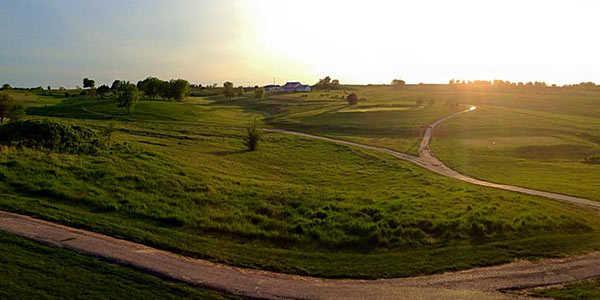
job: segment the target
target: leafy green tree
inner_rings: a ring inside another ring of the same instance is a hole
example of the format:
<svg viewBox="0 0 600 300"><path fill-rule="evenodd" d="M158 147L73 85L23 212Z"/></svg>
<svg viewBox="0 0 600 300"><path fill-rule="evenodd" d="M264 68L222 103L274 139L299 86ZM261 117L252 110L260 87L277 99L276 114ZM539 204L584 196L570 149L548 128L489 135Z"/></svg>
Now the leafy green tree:
<svg viewBox="0 0 600 300"><path fill-rule="evenodd" d="M406 84L407 83L403 80L398 79L394 79L393 81L392 79L391 85L397 88L401 88L405 86Z"/></svg>
<svg viewBox="0 0 600 300"><path fill-rule="evenodd" d="M141 88L139 82L138 84L138 88L142 91L143 91L145 95L151 98L154 98L160 95L160 91L162 83L164 82L155 77L149 77L142 81L141 84Z"/></svg>
<svg viewBox="0 0 600 300"><path fill-rule="evenodd" d="M245 96L244 95L244 89L241 85L236 91L236 95L239 97Z"/></svg>
<svg viewBox="0 0 600 300"><path fill-rule="evenodd" d="M255 99L259 99L259 100L264 98L265 92L264 88L260 87L256 87L254 91L254 93Z"/></svg>
<svg viewBox="0 0 600 300"><path fill-rule="evenodd" d="M122 84L118 92L118 97L119 107L123 107L126 108L128 114L131 114L131 111L139 100L139 91L136 85L127 82Z"/></svg>
<svg viewBox="0 0 600 300"><path fill-rule="evenodd" d="M2 90L10 90L11 88L10 84L6 83L5 85L4 83L1 89Z"/></svg>
<svg viewBox="0 0 600 300"><path fill-rule="evenodd" d="M224 96L228 99L231 99L235 94L234 86L233 83L228 81L224 83L224 87L223 92Z"/></svg>
<svg viewBox="0 0 600 300"><path fill-rule="evenodd" d="M84 88L88 88L93 89L95 86L95 81L87 78L84 78L83 81L83 86Z"/></svg>
<svg viewBox="0 0 600 300"><path fill-rule="evenodd" d="M47 90L50 91L51 91L51 86L47 86Z"/></svg>
<svg viewBox="0 0 600 300"><path fill-rule="evenodd" d="M191 90L189 82L185 80L181 79L176 79L178 80L172 80L169 82L170 90L170 98L173 98L177 100L182 100L190 94Z"/></svg>
<svg viewBox="0 0 600 300"><path fill-rule="evenodd" d="M119 80L114 80L111 86L111 90L113 93L117 93L123 83L123 81Z"/></svg>
<svg viewBox="0 0 600 300"><path fill-rule="evenodd" d="M101 86L97 88L97 94L102 98L104 98L106 94L108 94L109 93L111 89L106 85L101 85Z"/></svg>
<svg viewBox="0 0 600 300"><path fill-rule="evenodd" d="M0 93L0 124L4 122L5 119L10 117L10 112L12 108L14 105L14 100L12 96L7 93Z"/></svg>
<svg viewBox="0 0 600 300"><path fill-rule="evenodd" d="M246 134L244 137L243 142L246 147L248 151L255 151L261 138L261 133L259 128L258 127L256 119L254 119L254 120L246 129Z"/></svg>

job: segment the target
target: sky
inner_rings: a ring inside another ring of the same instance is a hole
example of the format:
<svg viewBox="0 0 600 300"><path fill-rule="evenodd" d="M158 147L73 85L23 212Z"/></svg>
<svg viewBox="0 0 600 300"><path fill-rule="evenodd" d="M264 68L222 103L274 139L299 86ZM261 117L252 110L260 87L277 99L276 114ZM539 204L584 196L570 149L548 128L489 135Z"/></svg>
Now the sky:
<svg viewBox="0 0 600 300"><path fill-rule="evenodd" d="M600 82L600 41L598 37L600 2L583 0L456 0L452 1L334 0L0 0L0 83L9 83L14 86L77 86L85 76L92 78L98 83L110 83L115 79L136 81L153 75L164 79L183 78L195 83L219 85L228 80L238 85L249 85L301 81L310 84L327 75L340 79L342 83L388 83L396 77L411 83L443 83L453 78L465 80L498 79L517 81L542 81L561 84L588 81Z"/></svg>

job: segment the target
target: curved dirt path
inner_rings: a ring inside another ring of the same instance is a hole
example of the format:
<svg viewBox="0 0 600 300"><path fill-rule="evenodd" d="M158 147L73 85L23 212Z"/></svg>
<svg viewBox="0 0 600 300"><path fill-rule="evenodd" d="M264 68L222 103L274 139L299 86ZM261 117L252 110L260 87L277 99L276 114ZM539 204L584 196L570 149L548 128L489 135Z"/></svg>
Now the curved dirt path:
<svg viewBox="0 0 600 300"><path fill-rule="evenodd" d="M411 162L438 174L456 179L473 184L488 187L531 195L543 197L593 209L600 210L600 202L578 197L532 189L528 188L485 181L464 175L448 167L438 159L434 155L430 147L430 142L432 138L434 128L438 126L445 121L464 113L473 112L477 109L474 105L468 109L457 112L440 119L428 126L425 132L419 148L419 157L392 150L388 148L368 145L326 137L288 130L278 129L266 129L264 131L288 134L331 142L375 151L387 153L397 158Z"/></svg>
<svg viewBox="0 0 600 300"><path fill-rule="evenodd" d="M24 237L55 246L67 248L140 269L164 277L192 284L245 297L269 299L501 299L524 298L520 296L504 294L499 291L551 285L600 276L600 252L570 258L541 260L536 262L520 261L502 265L441 274L408 278L368 280L323 279L227 266L200 259L194 259L135 243L84 230L77 229L17 214L0 211L0 229Z"/></svg>
<svg viewBox="0 0 600 300"><path fill-rule="evenodd" d="M324 279L234 267L186 257L140 244L8 212L0 211L0 230L48 244L71 249L143 270L160 276L241 296L268 299L475 299L501 299L524 298L520 296L499 293L503 291L559 284L600 276L600 252L560 259L547 259L534 262L520 261L502 265L434 275L392 279L362 280ZM297 135L388 153L398 158L410 161L437 173L476 184L516 191L597 208L592 201L563 195L489 183L464 176L446 167L432 155L428 145L434 128L445 120L468 111L463 111L437 121L427 129L418 157L401 153L388 149L295 132L276 130L271 131Z"/></svg>

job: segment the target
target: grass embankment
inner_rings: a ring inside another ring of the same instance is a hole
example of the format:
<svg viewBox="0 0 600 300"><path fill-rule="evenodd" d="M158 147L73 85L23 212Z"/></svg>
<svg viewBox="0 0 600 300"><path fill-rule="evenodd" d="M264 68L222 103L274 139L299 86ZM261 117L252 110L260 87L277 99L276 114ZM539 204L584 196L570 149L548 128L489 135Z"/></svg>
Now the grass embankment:
<svg viewBox="0 0 600 300"><path fill-rule="evenodd" d="M433 150L442 161L465 174L495 182L510 184L578 196L600 201L600 164L595 163L594 157L600 155L600 109L599 93L587 95L569 94L497 95L485 101L481 100L482 105L477 111L460 116L442 125L436 132L432 144Z"/></svg>
<svg viewBox="0 0 600 300"><path fill-rule="evenodd" d="M544 289L533 291L532 295L540 297L548 297L553 299L562 300L587 300L600 299L600 279L592 279L567 285L563 287L557 288Z"/></svg>
<svg viewBox="0 0 600 300"><path fill-rule="evenodd" d="M600 248L598 233L600 223L594 213L548 200L473 186L439 176L386 155L313 140L277 134L267 134L256 152L244 152L241 140L242 127L259 114L253 111L261 103L237 101L230 103L191 99L182 103L142 102L132 116L118 116L110 102L70 98L66 103L32 110L28 112L100 130L114 123L113 148L94 155L60 153L5 147L0 154L0 208L29 214L186 254L231 264L293 273L332 277L393 277L437 272L505 262L514 258L554 256Z"/></svg>
<svg viewBox="0 0 600 300"><path fill-rule="evenodd" d="M153 276L64 249L43 245L9 234L0 231L0 265L0 298L5 299L183 299L226 299L223 295L179 283L169 282Z"/></svg>

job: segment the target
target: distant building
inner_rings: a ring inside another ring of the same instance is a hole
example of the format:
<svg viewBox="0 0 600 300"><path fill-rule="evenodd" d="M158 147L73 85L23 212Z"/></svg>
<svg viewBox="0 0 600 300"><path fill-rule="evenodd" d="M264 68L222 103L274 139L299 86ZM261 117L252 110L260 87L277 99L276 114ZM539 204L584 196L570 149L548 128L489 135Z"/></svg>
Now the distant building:
<svg viewBox="0 0 600 300"><path fill-rule="evenodd" d="M291 92L309 92L311 91L311 87L307 85L303 85L302 83L298 82L287 82L281 89L282 92L290 93Z"/></svg>

